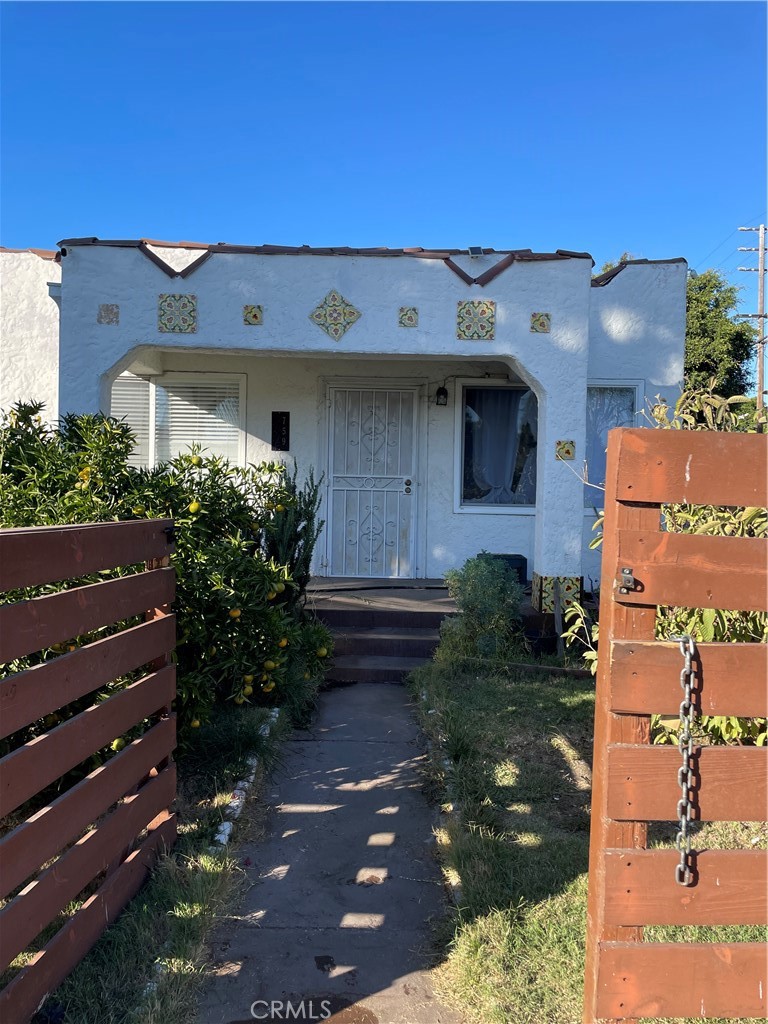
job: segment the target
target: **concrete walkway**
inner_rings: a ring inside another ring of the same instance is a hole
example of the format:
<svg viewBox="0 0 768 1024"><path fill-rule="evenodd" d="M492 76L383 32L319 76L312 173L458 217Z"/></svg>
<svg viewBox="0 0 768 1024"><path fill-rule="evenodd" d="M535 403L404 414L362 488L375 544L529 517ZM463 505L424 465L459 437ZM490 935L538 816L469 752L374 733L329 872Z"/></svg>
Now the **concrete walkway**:
<svg viewBox="0 0 768 1024"><path fill-rule="evenodd" d="M253 1020L328 1020L333 1024L461 1024L461 1017L437 1003L424 968L432 948L431 924L447 909L432 840L433 813L421 790L422 742L403 687L389 684L359 684L323 694L312 732L296 733L286 745L283 767L277 771L266 795L271 812L266 839L240 848L252 884L237 913L221 922L212 948L215 964L200 1000L198 1024L252 1024Z"/></svg>

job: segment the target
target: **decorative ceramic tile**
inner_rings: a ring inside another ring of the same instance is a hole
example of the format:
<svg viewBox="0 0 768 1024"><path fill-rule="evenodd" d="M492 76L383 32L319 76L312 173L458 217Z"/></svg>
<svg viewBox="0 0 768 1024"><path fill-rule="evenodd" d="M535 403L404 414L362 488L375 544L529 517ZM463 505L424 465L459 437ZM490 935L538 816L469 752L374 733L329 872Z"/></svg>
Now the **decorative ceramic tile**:
<svg viewBox="0 0 768 1024"><path fill-rule="evenodd" d="M161 333L195 333L197 328L197 299L196 295L171 294L160 294L158 302L158 328Z"/></svg>
<svg viewBox="0 0 768 1024"><path fill-rule="evenodd" d="M557 440L555 445L556 451L556 459L563 461L571 461L575 459L575 441L571 440Z"/></svg>
<svg viewBox="0 0 768 1024"><path fill-rule="evenodd" d="M542 576L534 571L532 578L532 603L534 608L543 613L553 613L555 609L555 585L558 584L561 608L562 612L574 601L579 601L581 594L581 577L560 577Z"/></svg>
<svg viewBox="0 0 768 1024"><path fill-rule="evenodd" d="M100 304L98 308L97 319L97 324L108 325L119 325L119 304Z"/></svg>
<svg viewBox="0 0 768 1024"><path fill-rule="evenodd" d="M534 333L550 333L551 327L551 313L545 312L536 312L531 314L530 331Z"/></svg>
<svg viewBox="0 0 768 1024"><path fill-rule="evenodd" d="M488 300L467 300L458 302L457 311L457 338L461 340L493 340L495 332L495 302Z"/></svg>
<svg viewBox="0 0 768 1024"><path fill-rule="evenodd" d="M401 307L399 310L399 316L398 321L400 327L409 328L413 328L418 327L419 316L417 307Z"/></svg>
<svg viewBox="0 0 768 1024"><path fill-rule="evenodd" d="M244 325L257 326L263 325L263 305L257 305L249 304L243 306L243 321Z"/></svg>
<svg viewBox="0 0 768 1024"><path fill-rule="evenodd" d="M344 334L363 314L335 290L331 290L320 304L308 317L324 331L337 342Z"/></svg>

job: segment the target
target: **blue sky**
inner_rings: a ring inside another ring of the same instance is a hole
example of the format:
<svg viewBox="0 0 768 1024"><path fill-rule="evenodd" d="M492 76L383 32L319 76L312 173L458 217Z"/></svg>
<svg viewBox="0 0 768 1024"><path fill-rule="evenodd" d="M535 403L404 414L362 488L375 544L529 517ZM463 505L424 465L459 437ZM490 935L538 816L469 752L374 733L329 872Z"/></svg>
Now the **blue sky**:
<svg viewBox="0 0 768 1024"><path fill-rule="evenodd" d="M738 274L737 246L755 244L754 236L735 234L738 225L765 219L765 6L761 3L718 2L362 3L62 3L3 3L2 245L51 247L62 237L83 235L254 243L522 247L590 250L598 264L627 250L650 259L685 255L694 267L718 266L747 288L745 308L754 303L757 274Z"/></svg>

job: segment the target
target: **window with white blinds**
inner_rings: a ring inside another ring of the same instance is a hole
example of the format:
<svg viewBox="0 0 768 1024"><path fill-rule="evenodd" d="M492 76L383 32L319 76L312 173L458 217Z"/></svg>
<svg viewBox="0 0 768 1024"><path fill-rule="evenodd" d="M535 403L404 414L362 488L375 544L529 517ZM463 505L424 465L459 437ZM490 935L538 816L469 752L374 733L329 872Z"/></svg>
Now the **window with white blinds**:
<svg viewBox="0 0 768 1024"><path fill-rule="evenodd" d="M220 381L202 378L195 381L170 380L156 383L156 460L162 462L187 451L192 444L199 444L208 454L221 456L234 463L240 462L241 436L241 421L240 382L236 380Z"/></svg>
<svg viewBox="0 0 768 1024"><path fill-rule="evenodd" d="M192 445L199 445L206 454L224 457L234 463L242 463L244 459L244 376L190 374L157 378L148 382L125 373L114 382L112 394L112 414L124 416L137 435L137 447L131 459L132 465L153 465L187 452Z"/></svg>
<svg viewBox="0 0 768 1024"><path fill-rule="evenodd" d="M136 441L134 449L128 460L128 465L138 468L149 466L150 460L150 382L130 373L124 373L113 382L111 398L111 415L119 419L124 419L133 431Z"/></svg>

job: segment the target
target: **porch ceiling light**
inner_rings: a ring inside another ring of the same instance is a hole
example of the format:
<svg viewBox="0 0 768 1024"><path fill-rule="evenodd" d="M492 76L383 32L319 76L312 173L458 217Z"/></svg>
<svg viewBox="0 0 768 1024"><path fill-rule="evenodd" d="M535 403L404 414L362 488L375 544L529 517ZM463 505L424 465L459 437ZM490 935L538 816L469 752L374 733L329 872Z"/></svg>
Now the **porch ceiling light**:
<svg viewBox="0 0 768 1024"><path fill-rule="evenodd" d="M448 393L447 389L443 385L436 390L435 397L435 404L438 406L447 406L448 400Z"/></svg>

